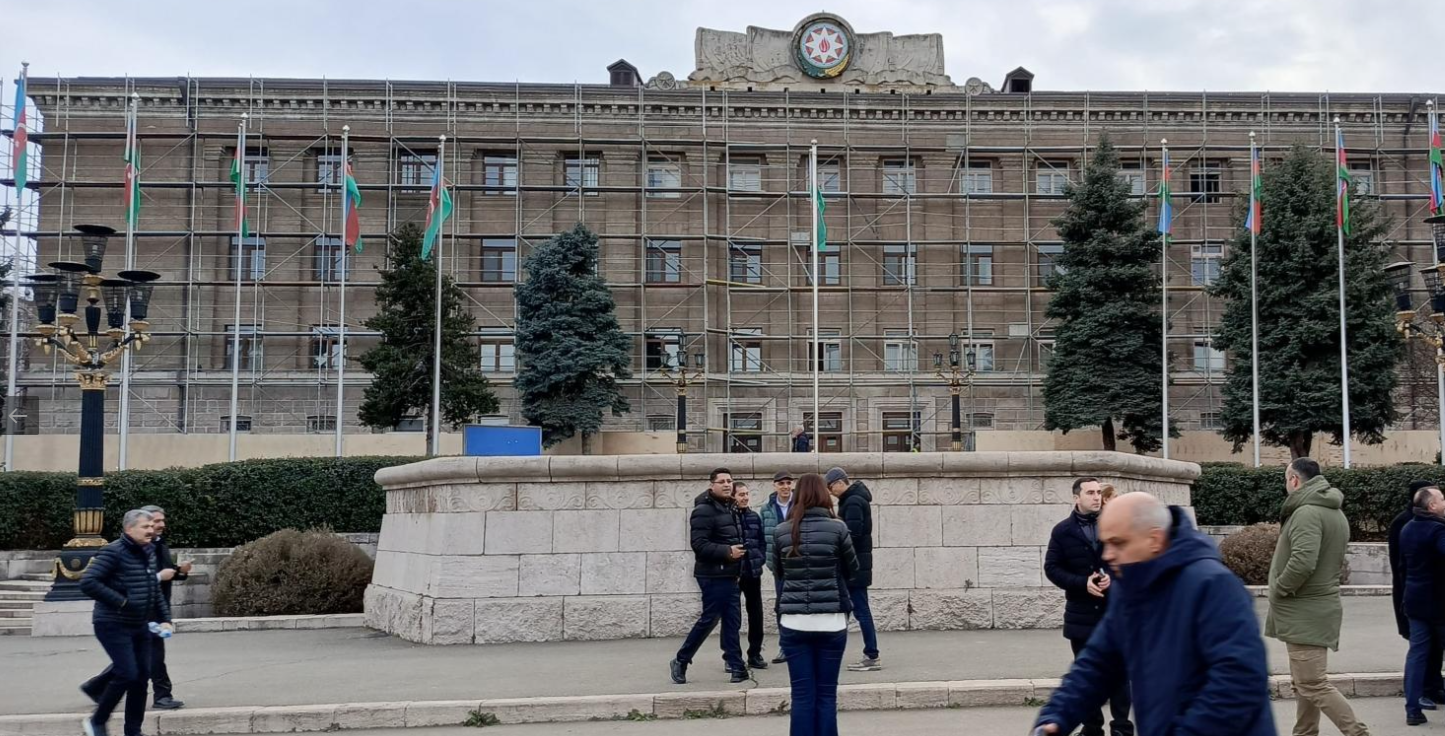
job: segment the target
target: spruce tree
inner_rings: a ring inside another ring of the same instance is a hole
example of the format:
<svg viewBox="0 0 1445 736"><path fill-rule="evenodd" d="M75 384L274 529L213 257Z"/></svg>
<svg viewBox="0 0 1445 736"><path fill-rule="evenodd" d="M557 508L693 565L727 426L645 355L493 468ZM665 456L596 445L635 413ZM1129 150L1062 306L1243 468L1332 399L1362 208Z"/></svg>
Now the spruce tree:
<svg viewBox="0 0 1445 736"><path fill-rule="evenodd" d="M390 268L381 270L382 282L376 291L377 314L364 322L365 326L382 334L379 343L360 357L361 365L373 375L359 410L359 419L365 426L388 430L405 417L422 413L430 430L434 346L436 258L421 260L422 230L409 222L391 235ZM463 293L450 277L443 276L441 417L443 424L454 429L480 415L495 413L500 405L480 367L477 350L470 337L476 322L463 307Z"/></svg>
<svg viewBox="0 0 1445 736"><path fill-rule="evenodd" d="M1160 257L1159 236L1145 219L1146 202L1130 197L1130 185L1118 178L1119 156L1106 137L1101 140L1079 183L1065 188L1070 207L1053 223L1065 246L1047 286L1055 291L1045 314L1056 321L1054 351L1044 383L1045 429L1068 431L1086 427L1101 427L1104 447L1114 451L1117 439L1126 439L1141 453L1161 447L1161 364L1158 278L1153 267Z"/></svg>
<svg viewBox="0 0 1445 736"><path fill-rule="evenodd" d="M1314 433L1326 432L1337 445L1343 438L1340 380L1336 172L1331 155L1297 144L1280 163L1265 166L1262 178L1262 231L1257 238L1258 270L1261 440L1265 444L1288 447L1293 457L1309 456ZM1397 415L1392 394L1398 383L1397 368L1403 354L1403 342L1395 331L1392 291L1383 270L1389 256L1381 239L1388 225L1375 202L1356 196L1351 203L1351 231L1346 237L1346 308L1352 433L1366 444L1378 444ZM1250 237L1243 227L1242 205L1231 251L1211 292L1226 301L1215 344L1231 354L1223 392L1222 434L1238 451L1252 436Z"/></svg>
<svg viewBox="0 0 1445 736"><path fill-rule="evenodd" d="M516 351L520 366L515 384L521 400L523 415L531 424L541 427L547 447L581 434L583 454L591 453L591 437L601 430L604 410L618 417L631 409L616 380L630 378L632 340L619 327L613 295L598 271L599 252L596 235L580 223L571 231L559 234L537 248L525 259L526 280L516 285L517 309Z"/></svg>

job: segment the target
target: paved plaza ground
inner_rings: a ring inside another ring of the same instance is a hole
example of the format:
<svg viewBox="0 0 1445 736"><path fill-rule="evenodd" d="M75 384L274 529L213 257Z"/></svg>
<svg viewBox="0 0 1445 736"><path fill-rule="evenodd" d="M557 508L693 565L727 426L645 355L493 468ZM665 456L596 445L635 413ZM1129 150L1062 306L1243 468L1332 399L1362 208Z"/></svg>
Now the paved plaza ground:
<svg viewBox="0 0 1445 736"><path fill-rule="evenodd" d="M728 685L714 638L700 653L685 687L672 685L665 666L680 642L673 639L440 647L420 646L364 629L237 632L179 635L168 644L168 660L177 696L192 708L402 701L424 701L729 690L787 686L786 668L780 665L757 673L757 684ZM880 638L886 670L874 673L843 673L843 684L1060 677L1068 668L1070 653L1058 630L883 633ZM88 704L75 687L106 665L106 657L90 637L46 638L0 637L0 714L81 713ZM1330 671L1351 673L1402 672L1406 643L1396 635L1389 597L1344 598L1345 623L1340 652L1331 656ZM1272 672L1287 672L1282 644L1268 639ZM849 642L850 658L858 653L862 644L855 633ZM776 648L775 637L765 642L770 658Z"/></svg>

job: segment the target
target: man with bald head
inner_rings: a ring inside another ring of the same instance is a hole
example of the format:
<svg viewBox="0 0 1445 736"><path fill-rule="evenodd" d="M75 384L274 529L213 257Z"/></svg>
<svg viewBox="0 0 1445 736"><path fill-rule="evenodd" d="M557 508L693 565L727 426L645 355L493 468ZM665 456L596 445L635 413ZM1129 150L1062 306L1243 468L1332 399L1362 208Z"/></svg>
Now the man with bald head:
<svg viewBox="0 0 1445 736"><path fill-rule="evenodd" d="M1111 605L1061 684L1040 713L1036 724L1044 734L1070 734L1089 714L1098 710L1118 685L1127 680L1131 685L1135 718L1139 734L1187 733L1196 736L1274 736L1265 652L1251 598L1238 578L1223 565L1215 545L1198 530L1183 509L1167 506L1147 493L1126 493L1105 507L1098 524L1104 559L1112 570Z"/></svg>

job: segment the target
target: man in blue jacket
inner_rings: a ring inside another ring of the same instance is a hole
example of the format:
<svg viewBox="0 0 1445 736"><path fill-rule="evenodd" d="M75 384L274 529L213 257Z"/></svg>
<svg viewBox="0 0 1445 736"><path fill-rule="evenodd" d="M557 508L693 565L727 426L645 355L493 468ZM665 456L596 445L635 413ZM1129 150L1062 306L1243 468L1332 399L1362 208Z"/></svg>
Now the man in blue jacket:
<svg viewBox="0 0 1445 736"><path fill-rule="evenodd" d="M1099 709L1120 682L1130 681L1138 733L1198 736L1275 736L1270 706L1266 657L1252 601L1239 579L1223 565L1215 545L1195 528L1182 509L1169 507L1147 493L1128 493L1106 506L1099 523L1105 561L1112 567L1111 602L1104 617L1036 722L1045 734L1063 735L1078 727L1087 715Z"/></svg>

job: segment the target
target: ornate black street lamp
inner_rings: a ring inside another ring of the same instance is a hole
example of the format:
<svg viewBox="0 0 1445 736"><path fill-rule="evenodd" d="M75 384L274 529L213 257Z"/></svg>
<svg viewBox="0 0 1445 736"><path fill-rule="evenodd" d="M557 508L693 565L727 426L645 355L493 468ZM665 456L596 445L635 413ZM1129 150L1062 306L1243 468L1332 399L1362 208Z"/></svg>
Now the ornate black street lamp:
<svg viewBox="0 0 1445 736"><path fill-rule="evenodd" d="M695 369L689 372L689 353L684 345L677 353L668 357L660 368L662 375L672 382L677 394L676 415L677 453L684 453L688 452L686 401L686 394L689 383L695 382L704 376L705 355L700 353L695 356Z"/></svg>
<svg viewBox="0 0 1445 736"><path fill-rule="evenodd" d="M975 371L975 351L970 347L966 352L966 364L960 365L959 335L955 331L949 335L948 372L945 374L944 355L940 353L934 353L934 365L937 376L947 382L951 396L951 450L956 452L963 450L961 419L961 390Z"/></svg>
<svg viewBox="0 0 1445 736"><path fill-rule="evenodd" d="M77 583L99 547L107 542L101 537L104 515L104 394L112 366L127 349L138 349L148 338L148 307L158 274L150 271L120 271L115 278L102 278L101 272L108 240L116 232L112 228L96 225L76 225L84 250L83 262L56 262L49 264L55 273L29 276L37 314L34 342L49 354L52 348L75 368L75 377L81 389L81 427L77 491L73 516L74 538L66 543L54 565L54 583L44 600L62 601L83 599Z"/></svg>
<svg viewBox="0 0 1445 736"><path fill-rule="evenodd" d="M1429 319L1419 319L1410 296L1411 274L1416 265L1406 260L1392 264L1385 269L1395 293L1397 329L1406 340L1419 339L1436 348L1437 378L1437 394L1440 423L1440 438L1442 453L1445 453L1445 287L1442 283L1442 277L1445 273L1445 214L1428 217L1424 220L1430 228L1434 249L1435 265L1419 269L1429 297Z"/></svg>

